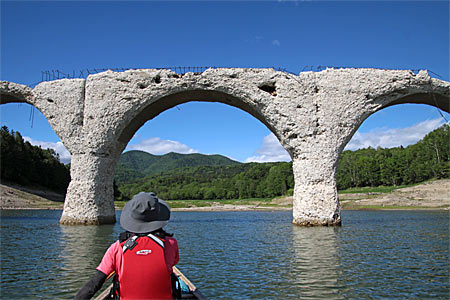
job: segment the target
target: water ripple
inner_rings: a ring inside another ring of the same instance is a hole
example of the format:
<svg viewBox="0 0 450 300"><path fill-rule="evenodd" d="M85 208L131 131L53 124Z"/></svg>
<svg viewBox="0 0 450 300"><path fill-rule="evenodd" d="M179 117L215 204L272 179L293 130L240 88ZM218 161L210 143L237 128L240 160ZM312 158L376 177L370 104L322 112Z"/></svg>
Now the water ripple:
<svg viewBox="0 0 450 300"><path fill-rule="evenodd" d="M447 212L361 212L343 211L344 225L339 228L302 228L291 225L291 212L175 212L167 230L174 232L180 247L180 269L212 299L448 299L450 290L449 279L449 220ZM1 211L1 299L70 299L91 276L108 246L115 241L121 229L119 225L111 226L59 226L58 221L61 211Z"/></svg>

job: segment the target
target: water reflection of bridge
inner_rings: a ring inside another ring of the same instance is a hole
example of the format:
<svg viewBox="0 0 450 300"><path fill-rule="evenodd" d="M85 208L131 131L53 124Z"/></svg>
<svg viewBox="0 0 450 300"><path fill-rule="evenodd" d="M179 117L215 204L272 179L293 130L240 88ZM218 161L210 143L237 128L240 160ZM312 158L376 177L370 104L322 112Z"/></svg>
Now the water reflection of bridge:
<svg viewBox="0 0 450 300"><path fill-rule="evenodd" d="M67 298L66 294L67 290L76 291L92 277L105 252L112 243L117 239L118 235L114 230L114 225L92 226L69 226L61 225L61 236L59 239L61 251L60 255L63 263L61 267L61 286L65 288L61 288L61 298Z"/></svg>
<svg viewBox="0 0 450 300"><path fill-rule="evenodd" d="M346 299L341 294L344 288L339 280L341 275L342 269L339 253L339 232L340 228L332 227L317 227L313 228L293 227L292 236L292 245L295 258L292 263L292 269L291 273L292 279L298 287L300 299Z"/></svg>

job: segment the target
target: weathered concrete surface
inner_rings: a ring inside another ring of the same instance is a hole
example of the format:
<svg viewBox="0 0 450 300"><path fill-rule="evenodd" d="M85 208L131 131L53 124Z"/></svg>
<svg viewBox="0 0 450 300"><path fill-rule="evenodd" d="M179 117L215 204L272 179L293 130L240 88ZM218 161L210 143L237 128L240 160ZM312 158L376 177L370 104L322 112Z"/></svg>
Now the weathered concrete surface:
<svg viewBox="0 0 450 300"><path fill-rule="evenodd" d="M41 83L33 89L13 83L0 82L1 103L16 102L27 102L38 108L47 118L52 127L72 155L71 175L72 179L68 190L61 224L96 224L114 222L113 192L112 187L115 166L120 155L136 131L147 121L175 105L190 101L208 101L221 102L243 109L265 124L277 137L292 158L295 183L294 196L293 223L300 225L337 225L341 223L335 176L339 155L361 123L371 114L387 106L404 103L425 103L449 112L449 82L433 79L424 70L415 75L412 71L368 69L329 69L319 72L305 72L297 76L268 69L210 69L200 74L187 73L182 76L167 70L144 69L121 72L109 71L90 76L86 79L67 79Z"/></svg>

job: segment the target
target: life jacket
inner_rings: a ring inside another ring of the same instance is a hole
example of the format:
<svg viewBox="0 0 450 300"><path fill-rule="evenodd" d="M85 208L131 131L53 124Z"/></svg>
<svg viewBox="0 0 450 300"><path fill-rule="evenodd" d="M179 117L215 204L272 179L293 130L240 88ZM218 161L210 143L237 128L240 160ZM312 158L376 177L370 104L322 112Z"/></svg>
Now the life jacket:
<svg viewBox="0 0 450 300"><path fill-rule="evenodd" d="M120 300L135 299L173 299L172 294L172 289L171 276L168 271L165 260L164 249L164 241L155 236L151 234L144 236L133 236L121 243L123 251L123 271L121 275L118 279L120 287Z"/></svg>

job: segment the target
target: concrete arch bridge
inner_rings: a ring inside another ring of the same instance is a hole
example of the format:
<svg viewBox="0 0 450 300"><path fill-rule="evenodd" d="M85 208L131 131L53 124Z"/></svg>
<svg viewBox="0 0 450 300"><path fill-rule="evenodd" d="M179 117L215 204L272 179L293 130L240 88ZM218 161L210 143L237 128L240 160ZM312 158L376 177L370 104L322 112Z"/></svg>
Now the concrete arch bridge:
<svg viewBox="0 0 450 300"><path fill-rule="evenodd" d="M115 222L113 199L113 180L116 164L122 152L136 131L146 122L166 110L176 105L190 101L205 101L220 102L237 107L249 113L266 125L276 136L292 158L295 183L293 210L293 223L299 225L340 225L341 219L335 177L339 155L363 121L373 113L391 105L406 103L422 103L435 106L444 111L450 112L450 82L431 78L425 70L417 74L406 70L357 69L327 69L320 72L302 72L298 76L270 69L209 69L201 73L188 73L181 75L169 70L139 69L120 72L108 71L89 76L85 79L64 79L41 83L34 88L6 81L0 83L1 103L25 102L34 106L44 114L55 132L72 155L71 178L61 219L61 224L98 224Z"/></svg>

